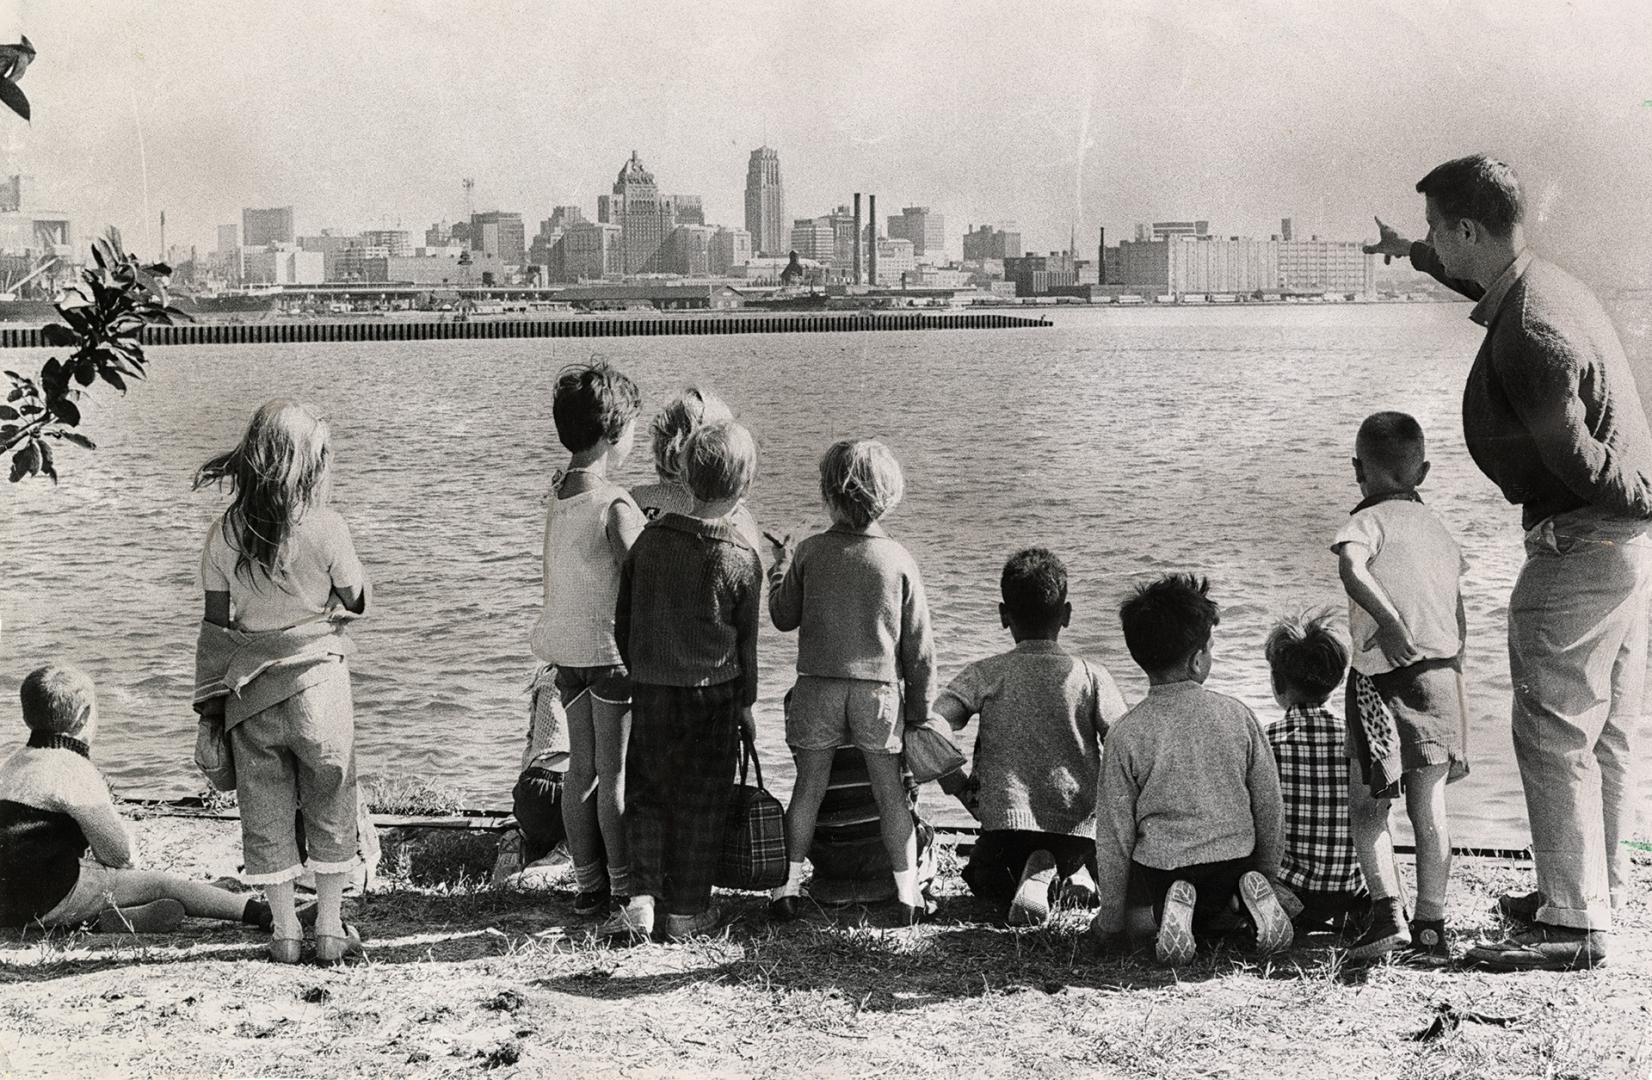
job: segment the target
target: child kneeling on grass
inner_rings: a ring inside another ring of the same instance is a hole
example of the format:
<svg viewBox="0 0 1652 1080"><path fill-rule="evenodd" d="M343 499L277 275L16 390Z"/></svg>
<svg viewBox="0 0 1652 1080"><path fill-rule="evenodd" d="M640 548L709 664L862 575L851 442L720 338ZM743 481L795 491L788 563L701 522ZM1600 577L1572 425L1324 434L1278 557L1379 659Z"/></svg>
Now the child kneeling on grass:
<svg viewBox="0 0 1652 1080"><path fill-rule="evenodd" d="M628 792L625 819L633 886L631 900L598 931L605 936L651 936L656 926L656 903L666 908L665 936L676 939L712 931L720 918L710 899L722 848L741 738L756 736L752 708L757 692L757 639L762 573L759 557L732 517L756 474L756 448L750 433L737 423L726 421L700 427L683 449L684 470L694 501L690 514L666 512L643 528L621 570L614 622L615 642L632 678L632 728L625 764Z"/></svg>
<svg viewBox="0 0 1652 1080"><path fill-rule="evenodd" d="M269 930L272 917L267 903L167 873L136 869L133 837L114 805L106 782L88 755L98 727L94 683L82 670L66 665L48 665L26 676L20 690L23 718L30 732L28 743L0 764L0 927L77 927L88 923L103 932L163 933L176 930L186 915L240 922Z"/></svg>
<svg viewBox="0 0 1652 1080"><path fill-rule="evenodd" d="M1371 907L1352 839L1348 807L1349 763L1345 753L1346 733L1343 721L1326 709L1324 704L1341 683L1348 666L1348 651L1330 627L1330 615L1281 620L1270 632L1265 647L1275 699L1286 710L1282 719L1266 730L1279 770L1284 809L1285 846L1277 885L1302 905L1292 922L1299 933L1345 922L1349 916L1365 913Z"/></svg>
<svg viewBox="0 0 1652 1080"><path fill-rule="evenodd" d="M1013 650L967 665L938 697L933 710L957 730L978 714L980 723L971 782L976 791L974 812L983 826L962 877L976 895L1008 905L1005 920L1011 925L1037 925L1048 918L1052 885L1071 878L1095 860L1095 807L1101 743L1109 724L1125 714L1125 703L1107 670L1068 653L1057 641L1071 617L1065 565L1047 549L1031 548L1012 555L1002 571L1000 617L1016 643Z"/></svg>
<svg viewBox="0 0 1652 1080"><path fill-rule="evenodd" d="M1266 954L1290 947L1293 928L1272 890L1283 847L1282 808L1278 773L1260 724L1245 704L1202 687L1211 669L1213 629L1220 619L1206 580L1185 573L1168 575L1142 587L1120 607L1126 647L1149 677L1149 694L1111 727L1105 739L1098 804L1097 853L1100 906L1091 931L1107 944L1123 930L1126 902L1151 905L1158 925L1155 953L1162 964L1179 965L1193 960L1196 932L1227 910L1236 893L1254 925L1257 951Z"/></svg>

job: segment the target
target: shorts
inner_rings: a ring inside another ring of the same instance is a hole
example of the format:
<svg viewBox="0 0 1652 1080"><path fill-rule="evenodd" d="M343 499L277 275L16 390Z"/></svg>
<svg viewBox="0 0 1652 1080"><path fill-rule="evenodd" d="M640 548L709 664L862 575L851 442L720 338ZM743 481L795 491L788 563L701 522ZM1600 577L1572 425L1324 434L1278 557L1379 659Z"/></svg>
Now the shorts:
<svg viewBox="0 0 1652 1080"><path fill-rule="evenodd" d="M902 748L902 718L900 685L893 682L800 675L784 701L786 742L795 751L825 751L851 744L865 753L899 754Z"/></svg>
<svg viewBox="0 0 1652 1080"><path fill-rule="evenodd" d="M593 698L613 705L627 705L632 697L631 680L625 665L606 665L593 667L573 667L557 666L555 673L555 684L564 707L571 705L581 694L588 691Z"/></svg>
<svg viewBox="0 0 1652 1080"><path fill-rule="evenodd" d="M79 878L69 894L39 920L45 927L76 926L94 920L111 907L111 898L117 876L125 871L108 867L88 857L80 860Z"/></svg>
<svg viewBox="0 0 1652 1080"><path fill-rule="evenodd" d="M1469 773L1466 755L1466 718L1460 659L1452 658L1422 661L1393 671L1368 676L1393 716L1400 746L1400 767L1403 774L1426 766L1450 764L1448 779L1454 781ZM1373 761L1363 725L1360 721L1353 678L1348 679L1346 710L1346 752L1350 760L1358 763L1363 781L1370 783Z"/></svg>
<svg viewBox="0 0 1652 1080"><path fill-rule="evenodd" d="M520 775L513 789L513 812L524 838L523 859L524 864L535 862L555 848L566 836L561 806L565 773L530 765Z"/></svg>

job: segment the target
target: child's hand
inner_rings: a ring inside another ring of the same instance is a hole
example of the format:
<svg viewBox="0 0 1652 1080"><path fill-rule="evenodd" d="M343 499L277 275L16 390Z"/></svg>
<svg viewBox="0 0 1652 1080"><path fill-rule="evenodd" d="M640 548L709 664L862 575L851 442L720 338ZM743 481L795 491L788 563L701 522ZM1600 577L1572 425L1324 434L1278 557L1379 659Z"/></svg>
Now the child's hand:
<svg viewBox="0 0 1652 1080"><path fill-rule="evenodd" d="M1380 628L1364 646L1367 650L1375 645L1389 662L1396 667L1404 667L1417 663L1423 659L1406 627L1401 622L1394 622Z"/></svg>
<svg viewBox="0 0 1652 1080"><path fill-rule="evenodd" d="M765 529L762 537L771 545L773 561L777 562L783 559L788 558L795 544L794 538L790 532L777 533Z"/></svg>
<svg viewBox="0 0 1652 1080"><path fill-rule="evenodd" d="M740 720L743 736L748 741L755 742L757 730L753 712L750 706L741 708Z"/></svg>

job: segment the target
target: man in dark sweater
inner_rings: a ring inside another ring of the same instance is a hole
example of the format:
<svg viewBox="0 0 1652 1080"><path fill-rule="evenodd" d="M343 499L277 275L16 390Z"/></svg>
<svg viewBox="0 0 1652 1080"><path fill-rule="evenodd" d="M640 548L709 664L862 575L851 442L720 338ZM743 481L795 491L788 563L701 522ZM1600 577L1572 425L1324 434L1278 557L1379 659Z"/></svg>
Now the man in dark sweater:
<svg viewBox="0 0 1652 1080"><path fill-rule="evenodd" d="M1477 302L1470 317L1488 330L1467 380L1463 405L1465 442L1478 467L1522 510L1527 560L1510 595L1508 625L1515 749L1525 791L1538 891L1501 899L1499 908L1530 929L1471 949L1467 959L1504 969L1591 967L1604 961L1613 910L1627 899L1628 867L1624 845L1634 825L1636 794L1630 780L1647 663L1648 603L1652 596L1652 437L1633 373L1611 322L1588 288L1525 247L1520 186L1511 168L1500 162L1476 155L1440 164L1416 185L1426 201L1428 239L1412 243L1378 220L1381 239L1366 252L1410 258L1414 266Z"/></svg>

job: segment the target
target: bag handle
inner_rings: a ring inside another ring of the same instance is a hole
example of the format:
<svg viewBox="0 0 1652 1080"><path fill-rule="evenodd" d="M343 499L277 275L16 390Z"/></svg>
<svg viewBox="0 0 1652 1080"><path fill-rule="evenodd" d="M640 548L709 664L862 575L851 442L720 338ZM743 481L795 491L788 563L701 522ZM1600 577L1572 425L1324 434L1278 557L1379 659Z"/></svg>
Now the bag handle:
<svg viewBox="0 0 1652 1080"><path fill-rule="evenodd" d="M744 786L747 780L747 766L749 761L756 778L756 786L761 790L767 791L762 778L760 761L752 738L742 728L741 739L740 784Z"/></svg>

